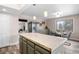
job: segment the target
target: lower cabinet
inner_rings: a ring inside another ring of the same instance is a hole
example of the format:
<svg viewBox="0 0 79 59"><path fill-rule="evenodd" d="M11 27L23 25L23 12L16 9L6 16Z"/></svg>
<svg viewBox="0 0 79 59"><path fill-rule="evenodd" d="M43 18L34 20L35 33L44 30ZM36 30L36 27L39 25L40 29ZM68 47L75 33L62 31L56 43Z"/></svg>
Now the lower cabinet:
<svg viewBox="0 0 79 59"><path fill-rule="evenodd" d="M23 41L23 49L22 47L23 51L23 54L27 54L28 52L28 48L26 47L28 47L26 42Z"/></svg>
<svg viewBox="0 0 79 59"><path fill-rule="evenodd" d="M28 46L28 54L34 54L34 48L32 48L29 44Z"/></svg>
<svg viewBox="0 0 79 59"><path fill-rule="evenodd" d="M37 53L44 54L49 54L49 52L45 49L39 46L35 45L35 50L39 52Z"/></svg>
<svg viewBox="0 0 79 59"><path fill-rule="evenodd" d="M52 52L44 48L33 42L32 42L29 40L21 36L20 37L20 53L23 54L50 54Z"/></svg>
<svg viewBox="0 0 79 59"><path fill-rule="evenodd" d="M35 51L35 54L42 54L38 51Z"/></svg>
<svg viewBox="0 0 79 59"><path fill-rule="evenodd" d="M20 51L21 55L23 52L23 45L22 38L20 36L19 40L20 38L19 43L20 49L19 47Z"/></svg>

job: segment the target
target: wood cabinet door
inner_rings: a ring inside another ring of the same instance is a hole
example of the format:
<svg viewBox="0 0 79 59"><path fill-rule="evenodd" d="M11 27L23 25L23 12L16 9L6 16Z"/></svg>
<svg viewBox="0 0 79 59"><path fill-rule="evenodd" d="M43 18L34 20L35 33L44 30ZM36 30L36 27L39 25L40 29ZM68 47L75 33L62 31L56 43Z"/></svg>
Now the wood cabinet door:
<svg viewBox="0 0 79 59"><path fill-rule="evenodd" d="M29 41L28 39L21 37L20 40L20 53L25 54L51 54L49 53L51 52L46 49L38 45L33 42Z"/></svg>
<svg viewBox="0 0 79 59"><path fill-rule="evenodd" d="M34 54L34 48L32 48L29 44L28 46L28 54Z"/></svg>
<svg viewBox="0 0 79 59"><path fill-rule="evenodd" d="M20 37L19 41L20 49L19 47L20 51L21 55L23 52L23 48L22 44L23 46L22 38Z"/></svg>
<svg viewBox="0 0 79 59"><path fill-rule="evenodd" d="M24 40L23 42L23 48L22 46L23 50L23 54L27 54L28 52L27 48L28 50L27 45L27 44Z"/></svg>
<svg viewBox="0 0 79 59"><path fill-rule="evenodd" d="M42 54L38 51L35 51L35 54Z"/></svg>

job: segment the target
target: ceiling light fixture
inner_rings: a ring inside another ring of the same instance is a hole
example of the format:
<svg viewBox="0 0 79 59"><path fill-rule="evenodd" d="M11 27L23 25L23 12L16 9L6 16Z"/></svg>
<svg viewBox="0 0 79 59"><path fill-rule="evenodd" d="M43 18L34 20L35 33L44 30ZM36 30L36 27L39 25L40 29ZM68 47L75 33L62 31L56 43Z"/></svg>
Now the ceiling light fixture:
<svg viewBox="0 0 79 59"><path fill-rule="evenodd" d="M33 16L33 20L36 20L36 16Z"/></svg>
<svg viewBox="0 0 79 59"><path fill-rule="evenodd" d="M63 12L61 11L59 11L55 13L56 17L59 17L63 15Z"/></svg>
<svg viewBox="0 0 79 59"><path fill-rule="evenodd" d="M47 17L48 16L48 12L46 11L44 11L44 17Z"/></svg>

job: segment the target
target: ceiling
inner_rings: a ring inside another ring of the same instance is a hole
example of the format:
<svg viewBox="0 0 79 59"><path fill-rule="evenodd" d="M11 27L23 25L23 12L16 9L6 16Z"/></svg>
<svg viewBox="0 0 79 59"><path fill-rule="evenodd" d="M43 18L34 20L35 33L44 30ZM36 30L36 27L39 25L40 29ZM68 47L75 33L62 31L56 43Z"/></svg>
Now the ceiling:
<svg viewBox="0 0 79 59"><path fill-rule="evenodd" d="M17 15L19 12L17 9L9 7L6 5L7 6L1 5L0 6L0 13L4 13Z"/></svg>
<svg viewBox="0 0 79 59"><path fill-rule="evenodd" d="M14 5L9 4L7 5L0 5L0 11L2 8L6 8L7 9L7 13L13 13L17 14L18 12L18 14L31 17L36 16L36 17L41 19L41 18L45 19L46 18L51 18L60 17L64 16L73 15L79 14L79 4L36 4L34 7L33 4L24 4L26 5L22 4L14 4L16 5L12 4ZM48 15L47 17L44 17L44 11L47 11ZM2 12L1 10L0 12Z"/></svg>
<svg viewBox="0 0 79 59"><path fill-rule="evenodd" d="M79 5L78 4L74 5L76 4L38 4L35 6L31 5L27 8L25 8L23 12L20 14L31 16L44 17L44 11L47 11L48 13L48 17L56 17L56 13L59 12L61 13L60 16L66 16L70 15L79 14Z"/></svg>
<svg viewBox="0 0 79 59"><path fill-rule="evenodd" d="M26 4L0 4L3 6L15 9L19 10L23 8L25 5Z"/></svg>

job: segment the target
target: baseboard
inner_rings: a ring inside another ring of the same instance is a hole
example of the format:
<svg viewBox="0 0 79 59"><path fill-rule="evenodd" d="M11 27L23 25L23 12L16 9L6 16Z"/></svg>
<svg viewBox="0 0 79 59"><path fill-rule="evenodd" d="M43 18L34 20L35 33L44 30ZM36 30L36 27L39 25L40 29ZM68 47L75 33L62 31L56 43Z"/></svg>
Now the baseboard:
<svg viewBox="0 0 79 59"><path fill-rule="evenodd" d="M19 43L20 42L15 42L17 43L13 43L8 45L1 46L0 48L2 48L14 45L18 45Z"/></svg>

